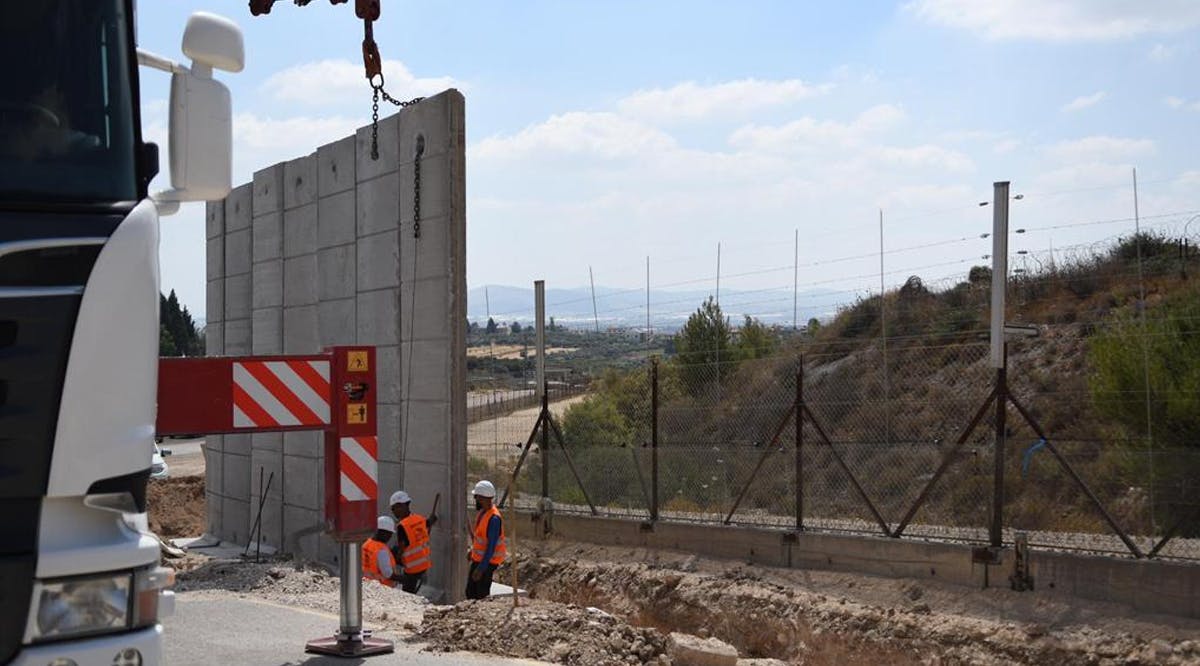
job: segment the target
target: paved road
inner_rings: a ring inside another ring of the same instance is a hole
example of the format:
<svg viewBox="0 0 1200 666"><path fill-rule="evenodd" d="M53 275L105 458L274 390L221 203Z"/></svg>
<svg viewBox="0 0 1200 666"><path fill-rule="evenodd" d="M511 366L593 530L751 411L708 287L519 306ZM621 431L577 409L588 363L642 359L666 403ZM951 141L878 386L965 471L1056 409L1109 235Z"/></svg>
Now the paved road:
<svg viewBox="0 0 1200 666"><path fill-rule="evenodd" d="M164 458L169 470L169 475L173 477L183 476L200 475L204 474L205 466L203 452L204 438L182 440L166 439L161 443L160 447L171 451L171 455Z"/></svg>
<svg viewBox="0 0 1200 666"><path fill-rule="evenodd" d="M542 662L509 659L464 653L450 654L421 653L418 647L397 640L395 654L372 657L368 660L338 659L304 654L304 644L307 640L331 634L337 627L337 617L314 611L283 606L229 594L205 594L181 593L176 596L176 613L164 622L164 663L181 666L219 664L235 664L249 666L302 666L362 664L373 666L403 665L408 666L540 666ZM380 635L392 639L396 636Z"/></svg>

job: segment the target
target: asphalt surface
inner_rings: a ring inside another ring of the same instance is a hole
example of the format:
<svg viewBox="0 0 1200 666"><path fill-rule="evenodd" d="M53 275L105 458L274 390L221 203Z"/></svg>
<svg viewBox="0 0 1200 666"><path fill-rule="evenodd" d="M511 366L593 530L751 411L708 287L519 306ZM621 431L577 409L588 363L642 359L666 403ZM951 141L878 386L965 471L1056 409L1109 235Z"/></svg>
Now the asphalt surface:
<svg viewBox="0 0 1200 666"><path fill-rule="evenodd" d="M324 613L290 607L224 593L181 593L176 596L175 614L164 621L164 663L176 665L236 664L250 666L336 665L341 666L364 664L371 666L403 665L408 666L540 666L542 662L511 659L466 653L442 654L420 652L420 646L407 644L386 633L378 636L396 641L396 653L361 659L342 659L305 654L305 641L330 635L337 630L338 617Z"/></svg>
<svg viewBox="0 0 1200 666"><path fill-rule="evenodd" d="M182 440L166 439L160 444L161 448L171 451L171 455L165 456L164 460L168 466L168 475L174 477L181 476L202 475L205 470L203 451L204 438Z"/></svg>

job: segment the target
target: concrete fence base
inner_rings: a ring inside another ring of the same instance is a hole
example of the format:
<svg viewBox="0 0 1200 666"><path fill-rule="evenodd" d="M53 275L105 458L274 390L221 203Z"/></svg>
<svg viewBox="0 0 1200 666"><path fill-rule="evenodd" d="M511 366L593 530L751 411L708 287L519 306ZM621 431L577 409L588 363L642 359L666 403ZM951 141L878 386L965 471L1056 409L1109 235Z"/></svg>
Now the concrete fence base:
<svg viewBox="0 0 1200 666"><path fill-rule="evenodd" d="M659 522L654 524L610 518L557 514L553 518L553 536L593 544L671 550L774 567L839 571L895 578L930 579L977 589L992 587L1009 588L1016 558L1011 548L988 554L988 563L973 546L867 536L855 536L808 532L800 533L720 525ZM1029 559L1029 572L1034 585L1029 594L1065 594L1084 599L1123 604L1141 612L1200 618L1200 565L1157 561L1127 559L1033 550ZM528 538L544 539L543 529L527 530ZM534 514L521 512L528 519Z"/></svg>

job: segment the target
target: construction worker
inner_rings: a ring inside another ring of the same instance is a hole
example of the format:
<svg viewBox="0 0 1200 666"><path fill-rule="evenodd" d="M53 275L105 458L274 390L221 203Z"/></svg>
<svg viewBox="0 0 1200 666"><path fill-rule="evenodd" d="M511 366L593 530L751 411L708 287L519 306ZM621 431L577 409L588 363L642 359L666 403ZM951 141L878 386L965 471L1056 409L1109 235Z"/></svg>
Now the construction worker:
<svg viewBox="0 0 1200 666"><path fill-rule="evenodd" d="M504 561L506 556L506 545L501 514L494 504L496 493L494 485L489 481L481 480L474 486L473 493L478 513L476 517L473 533L473 543L469 554L470 564L466 593L467 599L483 599L489 596L495 568Z"/></svg>
<svg viewBox="0 0 1200 666"><path fill-rule="evenodd" d="M395 588L402 580L403 573L398 571L395 564L395 560L387 545L396 529L394 518L388 516L378 516L376 532L371 538L364 542L361 553L362 559L362 574L365 579L375 580L384 585Z"/></svg>
<svg viewBox="0 0 1200 666"><path fill-rule="evenodd" d="M402 588L405 592L416 593L422 586L432 562L429 541L429 530L437 521L436 513L427 518L411 511L411 498L405 491L401 490L392 494L390 500L390 508L397 521L396 539L397 544L393 552L403 571Z"/></svg>

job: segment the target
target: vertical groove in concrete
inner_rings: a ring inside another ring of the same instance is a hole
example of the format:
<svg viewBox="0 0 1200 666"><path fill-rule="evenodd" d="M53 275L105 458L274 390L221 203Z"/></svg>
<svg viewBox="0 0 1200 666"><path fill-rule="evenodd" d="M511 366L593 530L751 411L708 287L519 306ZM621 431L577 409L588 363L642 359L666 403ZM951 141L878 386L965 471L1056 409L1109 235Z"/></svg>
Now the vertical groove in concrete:
<svg viewBox="0 0 1200 666"><path fill-rule="evenodd" d="M465 587L466 459L465 376L465 185L464 98L453 89L380 121L380 160L369 159L370 128L317 149L316 153L257 171L252 182L235 189L225 201L209 204L206 224L209 321L208 354L310 353L335 344L376 344L379 356L380 512L385 512L388 495L403 485L415 498L415 509L427 513L436 494L441 494L440 522L433 534L435 565L428 584L457 600ZM277 473L263 512L264 541L300 556L332 563L336 549L327 537L307 533L322 522L323 436L316 433L210 436L205 456L211 470L207 484L209 531L226 540L245 541L258 507L258 466ZM413 238L413 174L418 136L426 142L421 162L421 239Z"/></svg>

